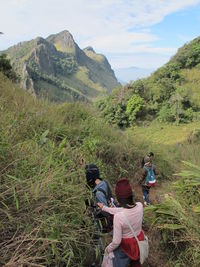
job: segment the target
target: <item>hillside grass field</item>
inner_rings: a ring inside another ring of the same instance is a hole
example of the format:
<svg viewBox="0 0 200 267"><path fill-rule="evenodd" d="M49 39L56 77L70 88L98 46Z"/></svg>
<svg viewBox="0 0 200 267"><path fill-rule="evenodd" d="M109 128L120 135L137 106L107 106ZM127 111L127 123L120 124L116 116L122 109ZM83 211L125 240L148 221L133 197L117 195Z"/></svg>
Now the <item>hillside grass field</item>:
<svg viewBox="0 0 200 267"><path fill-rule="evenodd" d="M200 199L199 182L200 172L199 166L200 160L199 123L177 125L160 123L155 121L148 126L137 126L124 131L111 127L101 118L96 110L90 106L83 103L70 103L60 104L50 103L46 100L34 98L19 88L0 73L0 204L0 266L51 266L88 267L89 263L95 255L93 239L95 231L94 226L85 209L85 200L89 193L86 188L84 169L85 164L94 162L99 166L102 178L106 178L112 185L121 177L128 177L136 187L137 181L135 174L139 171L141 159L148 152L152 150L155 154L155 161L159 169L157 193L159 198L150 207L145 209L144 225L150 238L151 246L150 255L147 265L153 266L180 267L191 266L199 267L200 261L199 203ZM138 190L139 197L142 198L141 192ZM182 160L191 162L183 164Z"/></svg>
<svg viewBox="0 0 200 267"><path fill-rule="evenodd" d="M112 128L99 118L95 110L80 103L67 103L58 105L43 99L38 100L19 88L0 73L0 169L0 266L57 266L80 267L89 265L88 260L92 261L98 251L94 251L93 237L95 233L95 226L87 214L84 200L90 195L86 188L84 169L86 163L94 162L99 166L102 178L106 178L109 182L113 183L120 177L128 173L133 173L137 164L137 150L132 150L133 145L126 139L121 140L121 132Z"/></svg>
<svg viewBox="0 0 200 267"><path fill-rule="evenodd" d="M148 225L151 248L155 253L150 254L151 259L151 263L154 262L154 266L170 266L177 267L193 266L198 267L200 264L200 241L199 243L200 232L199 228L200 222L200 167L200 123L191 123L179 125L165 124L154 121L150 125L145 127L139 126L128 129L126 133L140 149L147 152L152 151L155 153L155 164L157 165L159 172L156 189L152 189L150 195L150 200L154 203L144 211L145 217L144 222ZM168 258L167 262L163 262L162 253L157 253L161 247L164 252L163 258ZM158 241L160 237L158 233L162 236L158 246Z"/></svg>

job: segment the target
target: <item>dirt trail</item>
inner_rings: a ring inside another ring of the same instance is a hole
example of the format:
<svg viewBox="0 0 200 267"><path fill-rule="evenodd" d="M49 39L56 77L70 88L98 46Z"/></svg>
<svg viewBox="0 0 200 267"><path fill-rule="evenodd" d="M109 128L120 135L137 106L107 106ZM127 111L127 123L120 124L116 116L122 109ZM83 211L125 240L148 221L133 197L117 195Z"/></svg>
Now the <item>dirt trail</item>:
<svg viewBox="0 0 200 267"><path fill-rule="evenodd" d="M149 229L145 229L145 231L149 239L149 247L150 245L149 257L147 261L143 266L144 267L170 267L170 265L168 264L166 256L160 247L160 243L161 239L160 235L156 229L155 229L147 228ZM169 192L167 192L168 185L169 187L169 182L165 182L157 181L156 186L150 189L150 193L149 195L151 204L155 204L160 203L163 199L165 194ZM143 197L141 186L136 182L134 181L138 180L134 177L133 179L130 179L134 189L136 200L137 201L144 202Z"/></svg>
<svg viewBox="0 0 200 267"><path fill-rule="evenodd" d="M161 202L164 196L164 192L163 192L166 185L166 183L157 182L155 187L152 187L150 190L149 197L151 205L152 204L156 204ZM144 202L143 198L142 189L140 185L139 184L132 181L130 182L132 183L136 198L137 201Z"/></svg>

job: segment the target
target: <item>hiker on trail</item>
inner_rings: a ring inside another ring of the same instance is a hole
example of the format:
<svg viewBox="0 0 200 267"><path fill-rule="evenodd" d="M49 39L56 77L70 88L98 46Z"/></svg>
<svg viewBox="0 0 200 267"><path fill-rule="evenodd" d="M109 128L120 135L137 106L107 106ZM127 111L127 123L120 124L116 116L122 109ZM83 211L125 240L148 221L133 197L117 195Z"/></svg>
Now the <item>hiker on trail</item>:
<svg viewBox="0 0 200 267"><path fill-rule="evenodd" d="M147 206L150 204L149 197L149 192L151 187L155 185L156 181L155 175L157 175L158 174L156 166L153 164L152 159L152 158L147 156L147 157L144 158L144 165L141 173L141 177L139 183L142 187L142 191L144 200L144 205Z"/></svg>
<svg viewBox="0 0 200 267"><path fill-rule="evenodd" d="M153 162L154 153L153 152L149 152L147 156L148 157L150 158L151 162ZM141 162L141 166L143 169L145 162L144 161L145 157L144 156Z"/></svg>
<svg viewBox="0 0 200 267"><path fill-rule="evenodd" d="M110 207L114 205L115 205L114 201L112 197L112 193L108 183L100 177L100 173L98 167L94 164L89 164L85 166L85 169L87 184L90 189L92 189L92 200L90 200L90 205L88 200L86 204L87 206L91 205L94 209L94 215L96 219L101 221L102 228L102 232L109 232L112 230L113 218L111 215L98 209L96 209L96 203L99 202L105 205Z"/></svg>
<svg viewBox="0 0 200 267"><path fill-rule="evenodd" d="M127 179L123 178L117 182L115 189L115 193L119 204L119 208L110 208L106 206L101 203L98 203L99 208L114 215L113 232L113 238L111 243L106 247L105 252L104 260L101 267L111 267L109 266L118 267L127 267L131 262L131 267L140 267L139 256L139 250L137 242L130 227L131 226L139 240L144 240L144 233L142 229L143 211L143 205L139 202L135 202L131 186Z"/></svg>

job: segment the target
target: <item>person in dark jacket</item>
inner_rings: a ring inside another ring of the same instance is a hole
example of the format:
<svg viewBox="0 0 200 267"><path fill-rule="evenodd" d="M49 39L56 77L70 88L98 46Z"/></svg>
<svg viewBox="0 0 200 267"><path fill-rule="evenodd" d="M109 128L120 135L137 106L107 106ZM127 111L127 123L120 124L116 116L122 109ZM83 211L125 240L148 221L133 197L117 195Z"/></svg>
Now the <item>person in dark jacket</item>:
<svg viewBox="0 0 200 267"><path fill-rule="evenodd" d="M107 181L103 180L100 176L99 168L94 164L93 163L85 166L85 170L87 183L88 187L92 189L92 193L93 197L90 201L88 201L86 205L90 202L92 206L94 209L94 215L97 220L101 221L100 225L102 226L102 232L108 232L112 231L113 217L109 214L98 209L96 209L96 203L99 203L98 202L110 207L115 205L111 190Z"/></svg>
<svg viewBox="0 0 200 267"><path fill-rule="evenodd" d="M96 204L98 202L102 203L106 206L109 206L108 200L109 196L110 198L111 192L110 188L107 182L101 178L100 179L100 175L99 168L94 164L90 164L86 165L85 169L87 184L92 190L92 191L95 196L95 200Z"/></svg>

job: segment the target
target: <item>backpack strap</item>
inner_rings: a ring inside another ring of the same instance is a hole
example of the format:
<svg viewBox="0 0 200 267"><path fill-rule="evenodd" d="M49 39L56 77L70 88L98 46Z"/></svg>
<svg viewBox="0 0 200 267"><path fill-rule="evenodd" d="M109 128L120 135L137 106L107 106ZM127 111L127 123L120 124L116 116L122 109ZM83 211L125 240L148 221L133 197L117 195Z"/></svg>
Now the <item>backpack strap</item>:
<svg viewBox="0 0 200 267"><path fill-rule="evenodd" d="M145 166L142 168L144 169L146 173L145 180L145 185L148 185L148 179L150 170Z"/></svg>
<svg viewBox="0 0 200 267"><path fill-rule="evenodd" d="M110 187L107 181L104 180L105 184L106 183L108 191L108 198L111 199L113 197L112 194Z"/></svg>
<svg viewBox="0 0 200 267"><path fill-rule="evenodd" d="M138 248L139 246L139 241L137 235L136 235L134 230L133 229L133 228L130 223L127 217L123 211L121 213L125 222L127 223L130 229L138 244Z"/></svg>
<svg viewBox="0 0 200 267"><path fill-rule="evenodd" d="M152 162L152 171L154 171L154 166Z"/></svg>

